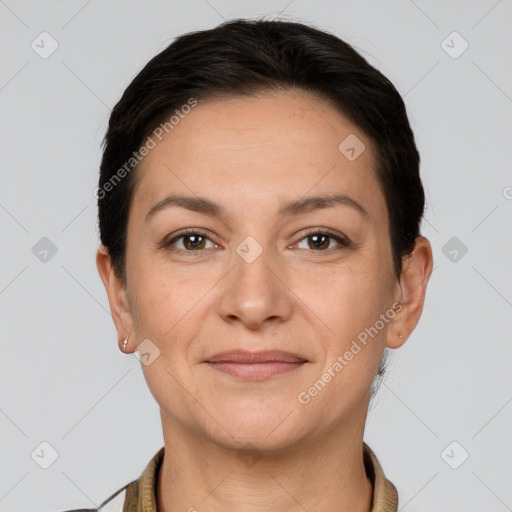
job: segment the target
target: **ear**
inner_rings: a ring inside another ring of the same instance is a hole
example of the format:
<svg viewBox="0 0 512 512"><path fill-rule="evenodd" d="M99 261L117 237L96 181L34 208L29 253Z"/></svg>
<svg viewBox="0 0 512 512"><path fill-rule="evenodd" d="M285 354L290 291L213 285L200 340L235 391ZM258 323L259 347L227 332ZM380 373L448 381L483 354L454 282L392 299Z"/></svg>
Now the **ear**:
<svg viewBox="0 0 512 512"><path fill-rule="evenodd" d="M126 290L121 280L117 275L114 269L107 247L100 245L97 251L96 258L96 265L101 278L106 289L110 306L112 316L117 332L118 340L118 344L121 350L124 339L128 339L128 343L125 351L129 353L130 341L130 337L133 332L133 321L132 314ZM136 340L133 340L134 345Z"/></svg>
<svg viewBox="0 0 512 512"><path fill-rule="evenodd" d="M427 285L432 272L433 258L430 243L425 237L421 236L416 239L414 251L403 260L403 269L397 283L396 300L399 304L395 309L395 315L389 325L386 342L386 346L390 348L398 348L403 345L418 323L422 312Z"/></svg>

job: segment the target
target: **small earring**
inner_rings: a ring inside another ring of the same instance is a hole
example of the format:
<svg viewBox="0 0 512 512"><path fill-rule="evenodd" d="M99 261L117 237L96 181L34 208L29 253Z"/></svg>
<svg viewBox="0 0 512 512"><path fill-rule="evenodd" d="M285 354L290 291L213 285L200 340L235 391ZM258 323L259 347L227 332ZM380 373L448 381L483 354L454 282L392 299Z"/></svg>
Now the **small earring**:
<svg viewBox="0 0 512 512"><path fill-rule="evenodd" d="M123 352L126 352L127 342L128 344L128 339L125 339L123 343L123 347L122 348Z"/></svg>

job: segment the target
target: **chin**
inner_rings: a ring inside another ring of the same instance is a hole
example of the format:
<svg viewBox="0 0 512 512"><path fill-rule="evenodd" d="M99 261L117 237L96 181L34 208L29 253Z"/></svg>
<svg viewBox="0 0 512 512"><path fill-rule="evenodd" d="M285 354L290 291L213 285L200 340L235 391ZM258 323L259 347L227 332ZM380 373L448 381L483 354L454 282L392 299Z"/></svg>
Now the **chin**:
<svg viewBox="0 0 512 512"><path fill-rule="evenodd" d="M216 422L210 424L211 438L220 444L231 449L241 449L246 445L251 444L262 450L278 450L286 448L298 441L301 437L300 432L296 423L298 413L291 407L276 406L272 407L267 403L260 403L259 406L235 404L235 407L218 408L215 418ZM225 429L219 426L220 423Z"/></svg>

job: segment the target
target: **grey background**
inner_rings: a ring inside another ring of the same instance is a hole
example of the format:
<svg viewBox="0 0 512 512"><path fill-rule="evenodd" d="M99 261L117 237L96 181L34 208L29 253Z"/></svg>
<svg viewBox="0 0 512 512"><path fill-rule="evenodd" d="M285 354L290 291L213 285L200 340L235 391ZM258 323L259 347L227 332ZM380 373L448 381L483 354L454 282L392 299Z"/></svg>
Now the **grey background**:
<svg viewBox="0 0 512 512"><path fill-rule="evenodd" d="M244 1L224 0L156 1L0 1L0 213L2 250L0 254L0 512L54 511L95 505L138 476L163 442L158 408L144 381L137 358L120 353L106 295L94 262L98 242L95 197L101 143L110 111L132 78L150 58L181 33L215 26L225 19L266 15L314 23L346 39L391 80L404 97L422 158L422 175L427 195L427 210L422 232L432 243L435 263L422 319L405 346L392 352L390 371L369 414L365 436L400 493L399 511L512 511L511 461L512 391L512 274L512 179L510 151L512 136L512 4L511 0L435 1ZM45 30L58 42L58 49L45 60L30 46ZM44 470L30 456L45 441L58 452L58 459ZM58 250L40 261L45 236ZM457 31L470 46L455 59L464 44L453 31ZM460 464L465 449L470 455L456 470L449 466Z"/></svg>

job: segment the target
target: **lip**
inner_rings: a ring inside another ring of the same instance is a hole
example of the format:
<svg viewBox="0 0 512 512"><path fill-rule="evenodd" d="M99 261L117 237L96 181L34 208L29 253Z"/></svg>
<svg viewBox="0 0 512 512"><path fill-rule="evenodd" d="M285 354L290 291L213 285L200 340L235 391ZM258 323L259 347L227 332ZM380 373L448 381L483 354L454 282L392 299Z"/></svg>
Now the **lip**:
<svg viewBox="0 0 512 512"><path fill-rule="evenodd" d="M273 377L294 371L308 361L290 352L279 351L275 350L254 352L239 350L219 353L204 361L212 368L242 380L251 381L257 381L266 380Z"/></svg>
<svg viewBox="0 0 512 512"><path fill-rule="evenodd" d="M243 350L236 350L234 351L228 351L219 353L207 359L206 362L213 363L218 363L223 362L249 364L274 362L289 363L299 363L306 362L306 360L293 353L276 350L258 351L254 352Z"/></svg>

